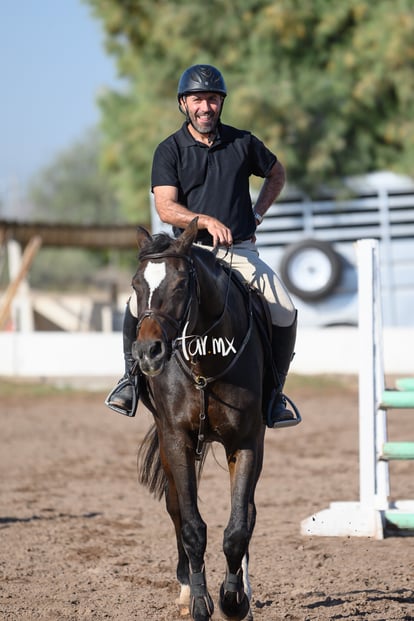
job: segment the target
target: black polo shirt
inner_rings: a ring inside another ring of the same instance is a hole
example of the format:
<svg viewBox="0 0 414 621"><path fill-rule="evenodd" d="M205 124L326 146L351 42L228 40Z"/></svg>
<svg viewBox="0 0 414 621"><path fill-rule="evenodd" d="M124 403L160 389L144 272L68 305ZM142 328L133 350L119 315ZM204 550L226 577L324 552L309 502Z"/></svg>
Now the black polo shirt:
<svg viewBox="0 0 414 621"><path fill-rule="evenodd" d="M262 142L248 131L241 130L219 123L217 137L211 147L195 140L184 123L179 130L160 143L155 152L153 160L151 183L152 189L157 186L173 186L178 188L178 202L196 214L205 214L215 217L231 229L234 241L246 240L252 236L256 228L249 189L249 175L265 177L269 174L277 158ZM206 230L200 230L197 240L211 243L212 239ZM174 232L177 236L182 230L175 227Z"/></svg>

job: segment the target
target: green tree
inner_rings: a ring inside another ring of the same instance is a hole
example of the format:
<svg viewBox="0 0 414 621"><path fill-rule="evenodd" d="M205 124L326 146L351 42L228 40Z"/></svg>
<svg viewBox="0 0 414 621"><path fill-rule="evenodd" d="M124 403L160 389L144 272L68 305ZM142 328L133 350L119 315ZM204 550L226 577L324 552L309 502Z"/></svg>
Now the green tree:
<svg viewBox="0 0 414 621"><path fill-rule="evenodd" d="M54 161L34 178L28 192L33 207L32 214L33 218L42 222L65 224L88 224L115 225L126 221L122 213L118 202L108 180L108 175L101 170L99 160L101 138L98 130L94 129L88 132L84 138L66 150ZM32 286L41 289L58 288L62 290L85 288L94 284L100 269L110 265L114 269L124 265L131 274L136 261L134 252L121 254L108 248L108 251L91 251L74 248L51 248L45 247L40 250L31 270L30 279Z"/></svg>
<svg viewBox="0 0 414 621"><path fill-rule="evenodd" d="M29 189L29 196L33 206L33 216L43 221L71 224L116 224L125 221L118 202L108 180L108 174L103 172L100 167L100 148L101 138L98 130L92 129L79 141L60 154L53 162L36 176Z"/></svg>
<svg viewBox="0 0 414 621"><path fill-rule="evenodd" d="M179 75L188 65L199 62L215 64L223 71L229 91L223 114L223 121L252 130L275 151L286 166L289 180L313 192L323 183L333 182L342 176L387 168L402 173L411 173L414 154L414 104L412 95L414 84L414 0L343 0L336 2L329 0L244 0L234 3L223 0L211 0L208 5L192 0L84 0L104 25L108 53L116 57L119 73L125 80L124 92L109 92L102 98L103 126L106 142L103 152L103 163L113 175L118 194L130 217L136 220L148 207L150 167L154 148L159 141L178 127L180 121L175 94Z"/></svg>

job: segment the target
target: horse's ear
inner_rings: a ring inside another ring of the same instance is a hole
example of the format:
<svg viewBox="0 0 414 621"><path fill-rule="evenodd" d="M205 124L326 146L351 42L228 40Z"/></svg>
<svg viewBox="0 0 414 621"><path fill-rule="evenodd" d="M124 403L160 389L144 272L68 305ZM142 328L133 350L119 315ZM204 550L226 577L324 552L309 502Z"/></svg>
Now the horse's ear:
<svg viewBox="0 0 414 621"><path fill-rule="evenodd" d="M152 240L152 236L150 234L144 227L140 226L138 226L136 232L136 238L139 249L140 249L150 242Z"/></svg>
<svg viewBox="0 0 414 621"><path fill-rule="evenodd" d="M184 253L188 250L195 240L198 232L198 217L195 217L186 228L177 240L177 248L179 252L184 252Z"/></svg>

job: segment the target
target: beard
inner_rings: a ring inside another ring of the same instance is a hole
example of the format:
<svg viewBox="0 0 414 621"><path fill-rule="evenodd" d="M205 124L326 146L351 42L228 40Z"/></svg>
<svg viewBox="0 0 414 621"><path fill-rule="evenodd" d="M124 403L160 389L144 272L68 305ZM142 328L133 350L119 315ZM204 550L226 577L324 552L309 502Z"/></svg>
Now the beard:
<svg viewBox="0 0 414 621"><path fill-rule="evenodd" d="M215 132L219 118L219 114L212 114L208 115L200 115L203 120L201 120L197 115L190 114L189 119L194 128L201 134L210 134Z"/></svg>

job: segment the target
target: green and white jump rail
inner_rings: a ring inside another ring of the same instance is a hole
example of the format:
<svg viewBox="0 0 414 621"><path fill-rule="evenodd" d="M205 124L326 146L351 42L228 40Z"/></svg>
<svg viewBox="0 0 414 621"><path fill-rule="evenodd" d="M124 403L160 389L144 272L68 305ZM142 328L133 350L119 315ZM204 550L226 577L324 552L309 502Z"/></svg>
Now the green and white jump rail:
<svg viewBox="0 0 414 621"><path fill-rule="evenodd" d="M400 460L414 460L414 442L385 442L382 446L382 448L379 455L379 459L383 461Z"/></svg>
<svg viewBox="0 0 414 621"><path fill-rule="evenodd" d="M414 507L412 502L408 501L400 501L396 503L391 503L390 508L384 512L384 518L389 531L394 531L399 534L411 534L414 530ZM380 407L384 409L390 409L395 408L399 409L414 408L414 378L401 378L396 380L396 386L397 390L385 390L383 393ZM379 458L383 460L414 460L414 442L385 442L382 447L382 450Z"/></svg>
<svg viewBox="0 0 414 621"><path fill-rule="evenodd" d="M396 390L384 390L382 396L380 408L385 410L392 409L414 409L414 378L401 378L396 380ZM384 442L378 459L387 461L396 460L414 460L414 442Z"/></svg>
<svg viewBox="0 0 414 621"><path fill-rule="evenodd" d="M390 409L397 408L395 409L414 408L414 377L407 377L405 378L400 378L396 380L396 390L385 389L382 394L380 406L381 409Z"/></svg>
<svg viewBox="0 0 414 621"><path fill-rule="evenodd" d="M357 241L359 314L358 321L360 338L359 401L359 479L360 497L358 502L332 502L329 507L310 516L301 522L301 534L312 536L355 536L381 539L387 535L414 535L414 500L400 500L392 502L390 498L389 462L393 460L414 460L414 441L390 442L387 435L387 416L409 415L402 410L414 409L414 378L402 378L396 381L396 390L385 389L384 380L382 319L379 256L379 244L377 240L366 239Z"/></svg>
<svg viewBox="0 0 414 621"><path fill-rule="evenodd" d="M414 378L410 377L406 378L401 378L396 380L396 386L398 390L403 391L411 392L414 396Z"/></svg>

